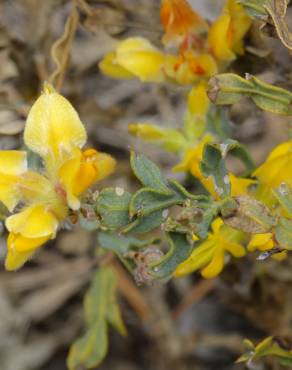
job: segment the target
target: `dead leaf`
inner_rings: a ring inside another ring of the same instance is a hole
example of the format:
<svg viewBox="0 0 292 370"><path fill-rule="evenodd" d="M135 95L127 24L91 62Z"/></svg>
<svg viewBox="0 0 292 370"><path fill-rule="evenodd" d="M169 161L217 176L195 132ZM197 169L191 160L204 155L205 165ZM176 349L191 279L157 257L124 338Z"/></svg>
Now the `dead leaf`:
<svg viewBox="0 0 292 370"><path fill-rule="evenodd" d="M60 38L53 44L51 51L51 55L56 65L56 67L49 79L49 80L59 91L62 86L64 78L69 61L70 57L70 53L71 47L74 37L79 21L79 14L75 7L74 7L67 19L65 26L64 32Z"/></svg>
<svg viewBox="0 0 292 370"><path fill-rule="evenodd" d="M265 5L264 6L265 8L272 20L276 30L278 36L284 45L290 50L292 50L292 34L289 30L288 26L285 19L287 9L288 1L286 0L271 0Z"/></svg>

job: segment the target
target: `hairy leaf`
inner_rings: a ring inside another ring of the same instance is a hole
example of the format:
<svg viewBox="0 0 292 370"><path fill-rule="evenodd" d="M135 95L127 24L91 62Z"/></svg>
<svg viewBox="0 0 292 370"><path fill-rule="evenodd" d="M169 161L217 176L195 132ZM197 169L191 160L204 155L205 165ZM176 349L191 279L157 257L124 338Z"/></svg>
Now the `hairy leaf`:
<svg viewBox="0 0 292 370"><path fill-rule="evenodd" d="M230 105L235 103L245 96L249 96L259 108L274 113L284 115L292 115L292 94L290 91L265 83L251 75L247 74L245 79L235 74L229 73L220 74L210 79L209 84L210 87L208 93L210 99L217 105Z"/></svg>
<svg viewBox="0 0 292 370"><path fill-rule="evenodd" d="M151 161L147 157L142 154L132 152L131 155L131 159L130 159L133 172L143 185L146 187L155 189L163 194L167 195L171 195L172 191L168 187L166 182L163 177L159 168Z"/></svg>
<svg viewBox="0 0 292 370"><path fill-rule="evenodd" d="M90 288L86 294L84 302L85 322L86 320L87 330L84 335L75 341L71 347L67 361L69 370L90 369L99 365L106 355L108 348L108 324L110 324L124 336L126 333L126 329L122 320L120 310L116 301L117 279L115 272L110 266L99 267L96 273Z"/></svg>
<svg viewBox="0 0 292 370"><path fill-rule="evenodd" d="M152 267L152 271L154 271L150 274L157 278L162 278L169 277L175 270L180 263L187 259L193 249L193 245L187 240L186 235L172 232L167 234L167 239L170 247L168 253L157 263Z"/></svg>
<svg viewBox="0 0 292 370"><path fill-rule="evenodd" d="M122 227L126 225L130 222L129 211L129 207L131 196L132 195L128 192L118 188L105 188L100 194L97 199L96 205L97 213L101 216L102 224L110 228L118 228Z"/></svg>

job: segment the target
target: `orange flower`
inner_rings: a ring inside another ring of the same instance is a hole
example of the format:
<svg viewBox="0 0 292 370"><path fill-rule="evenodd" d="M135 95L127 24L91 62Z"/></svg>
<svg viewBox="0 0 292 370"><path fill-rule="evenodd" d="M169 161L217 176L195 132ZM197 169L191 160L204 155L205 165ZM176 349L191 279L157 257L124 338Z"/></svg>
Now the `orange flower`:
<svg viewBox="0 0 292 370"><path fill-rule="evenodd" d="M164 43L167 44L171 43L180 44L184 41L189 39L190 36L195 34L199 35L201 33L207 32L208 28L206 21L197 14L188 3L186 0L161 0L161 9L160 11L161 21L164 27L165 33L163 40Z"/></svg>

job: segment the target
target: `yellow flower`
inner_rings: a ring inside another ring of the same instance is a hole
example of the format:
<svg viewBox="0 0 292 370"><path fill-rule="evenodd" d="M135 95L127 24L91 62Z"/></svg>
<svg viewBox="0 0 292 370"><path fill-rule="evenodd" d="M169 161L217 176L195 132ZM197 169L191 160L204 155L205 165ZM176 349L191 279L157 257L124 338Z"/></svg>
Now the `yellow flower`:
<svg viewBox="0 0 292 370"><path fill-rule="evenodd" d="M255 250L266 251L271 249L274 247L273 234L271 233L265 233L263 234L256 234L252 236L247 246L247 250L250 252L254 252Z"/></svg>
<svg viewBox="0 0 292 370"><path fill-rule="evenodd" d="M209 234L207 239L195 249L187 260L186 260L178 266L175 272L175 276L178 277L186 275L199 269L204 269L200 272L204 278L212 278L220 274L224 266L225 253L227 252L238 258L245 256L245 248L240 244L244 238L244 234L229 227L223 224L223 221L218 217L212 224L212 233Z"/></svg>
<svg viewBox="0 0 292 370"><path fill-rule="evenodd" d="M292 157L292 141L288 141L281 144L276 147L270 154L265 162L261 166L257 168L253 175L257 177L259 181L259 185L257 189L256 194L257 198L262 201L269 205L271 205L276 201L272 193L272 190L278 187L282 183L286 183L292 185L292 173L291 169Z"/></svg>
<svg viewBox="0 0 292 370"><path fill-rule="evenodd" d="M135 77L135 75L130 72L126 69L119 65L116 58L116 53L114 52L109 52L99 64L99 67L102 72L106 75L114 78L123 79L130 79Z"/></svg>
<svg viewBox="0 0 292 370"><path fill-rule="evenodd" d="M207 120L207 114L209 109L210 103L209 99L207 95L207 90L205 82L201 82L192 88L188 95L187 100L187 109L184 120L184 131L186 136L191 143L201 138L206 130Z"/></svg>
<svg viewBox="0 0 292 370"><path fill-rule="evenodd" d="M203 77L207 78L212 76L217 73L217 65L212 55L205 53L199 54L189 50L184 52L177 56L171 55L165 55L165 59L163 65L163 70L166 76L171 79L180 84L191 84L203 78Z"/></svg>
<svg viewBox="0 0 292 370"><path fill-rule="evenodd" d="M164 59L164 55L147 40L141 37L133 37L120 42L115 52L108 53L99 65L102 72L107 75L116 78L123 78L136 77L145 82L158 82L163 81L164 77L162 70Z"/></svg>
<svg viewBox="0 0 292 370"><path fill-rule="evenodd" d="M149 123L133 123L128 125L128 132L137 137L146 141L155 143L162 146L166 150L172 152L178 152L182 150L186 145L186 141L183 135L178 130L165 128Z"/></svg>
<svg viewBox="0 0 292 370"><path fill-rule="evenodd" d="M81 150L86 141L86 132L77 113L69 102L63 97L54 91L52 87L48 85L44 87L44 93L39 97L32 107L27 118L24 134L24 141L28 148L40 156L43 160L44 168L39 174L27 168L26 151L0 151L0 199L12 213L18 203L22 204L20 211L6 218L6 227L10 233L7 242L7 254L5 265L7 270L14 270L22 266L34 253L39 247L49 240L54 238L61 222L67 217L69 209L78 210L80 206L80 195L96 181L102 179L114 170L115 162L113 158L106 154L97 152L93 149Z"/></svg>
<svg viewBox="0 0 292 370"><path fill-rule="evenodd" d="M204 146L211 142L215 139L210 135L206 135L200 142L196 147L187 149L185 153L183 161L172 169L176 172L185 172L189 171L193 176L200 180L202 184L215 199L219 198L218 194L216 193L214 183L211 177L206 178L203 174L200 167L200 163L202 160ZM239 178L229 172L229 180L231 184L231 196L237 196L242 195L247 193L248 189L256 181L248 179Z"/></svg>
<svg viewBox="0 0 292 370"><path fill-rule="evenodd" d="M256 250L262 251L262 252L270 250L274 248L275 246L274 238L272 233L266 233L262 234L258 234L252 235L252 236L247 246L247 250L250 252L254 252ZM276 260L281 261L287 257L287 253L288 252L284 251L273 255L272 258Z"/></svg>
<svg viewBox="0 0 292 370"><path fill-rule="evenodd" d="M161 17L161 22L164 27L165 33L163 37L163 41L165 44L174 43L180 43L192 36L195 37L195 35L200 33L207 32L208 28L207 22L196 13L188 3L186 0L162 0L161 3L160 15Z"/></svg>
<svg viewBox="0 0 292 370"><path fill-rule="evenodd" d="M244 53L243 43L243 39L251 25L251 20L245 12L243 7L234 0L227 0L221 15L211 26L208 37L209 46L211 51L218 60L225 62L231 61L236 58L236 54L240 55Z"/></svg>
<svg viewBox="0 0 292 370"><path fill-rule="evenodd" d="M196 86L193 87L188 95L187 104L189 112L193 115L197 115L204 116L207 114L209 108L210 102L210 101L207 95L207 89L205 83L201 83Z"/></svg>

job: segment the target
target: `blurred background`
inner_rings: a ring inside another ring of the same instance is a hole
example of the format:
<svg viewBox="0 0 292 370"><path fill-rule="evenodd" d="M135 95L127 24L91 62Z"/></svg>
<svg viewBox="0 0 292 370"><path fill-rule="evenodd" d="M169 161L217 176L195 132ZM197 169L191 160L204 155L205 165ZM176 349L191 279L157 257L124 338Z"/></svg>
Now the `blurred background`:
<svg viewBox="0 0 292 370"><path fill-rule="evenodd" d="M110 335L110 351L100 370L228 370L244 369L243 365L233 364L242 350L242 340L247 337L257 342L270 334L292 340L292 323L291 258L280 264L275 261L256 262L252 255L228 264L219 279L205 281L197 274L181 279L139 287L125 271L121 271L119 302L129 334L127 339L112 331ZM145 36L159 47L162 33L159 17L159 0L93 0L88 2L95 11L91 17L82 16L71 50L71 60L61 92L75 105L88 131L89 144L116 157L119 163L116 173L98 186L113 184L132 191L138 186L129 168L129 149L139 150L159 164L167 176L183 180L183 176L170 172L178 158L129 136L127 128L129 122L148 121L172 127L180 127L185 106L185 91L181 87L145 84L137 80L125 81L113 80L99 73L98 64L105 53L113 49L119 40L135 35ZM94 266L89 252L96 246L96 237L76 226L72 231L61 231L56 240L43 248L33 261L16 273L0 272L0 370L66 370L65 362L69 346L84 328L82 300L93 274ZM22 148L22 134L27 112L39 93L43 81L47 80L54 67L51 55L51 46L61 35L72 4L70 0L1 0L0 5L0 149ZM272 147L288 138L289 124L288 119L261 112L247 99L230 108L229 116L233 137L248 146L257 163L261 163ZM247 53L230 68L242 75L246 72L254 74L266 81L292 90L291 57L278 40L260 36L256 24L247 38ZM190 0L194 9L211 21L219 14L223 2L219 0ZM2 267L6 251L6 232L2 230L0 254ZM279 370L280 366L272 361L259 365L256 369ZM238 171L237 163L229 162L233 172Z"/></svg>

